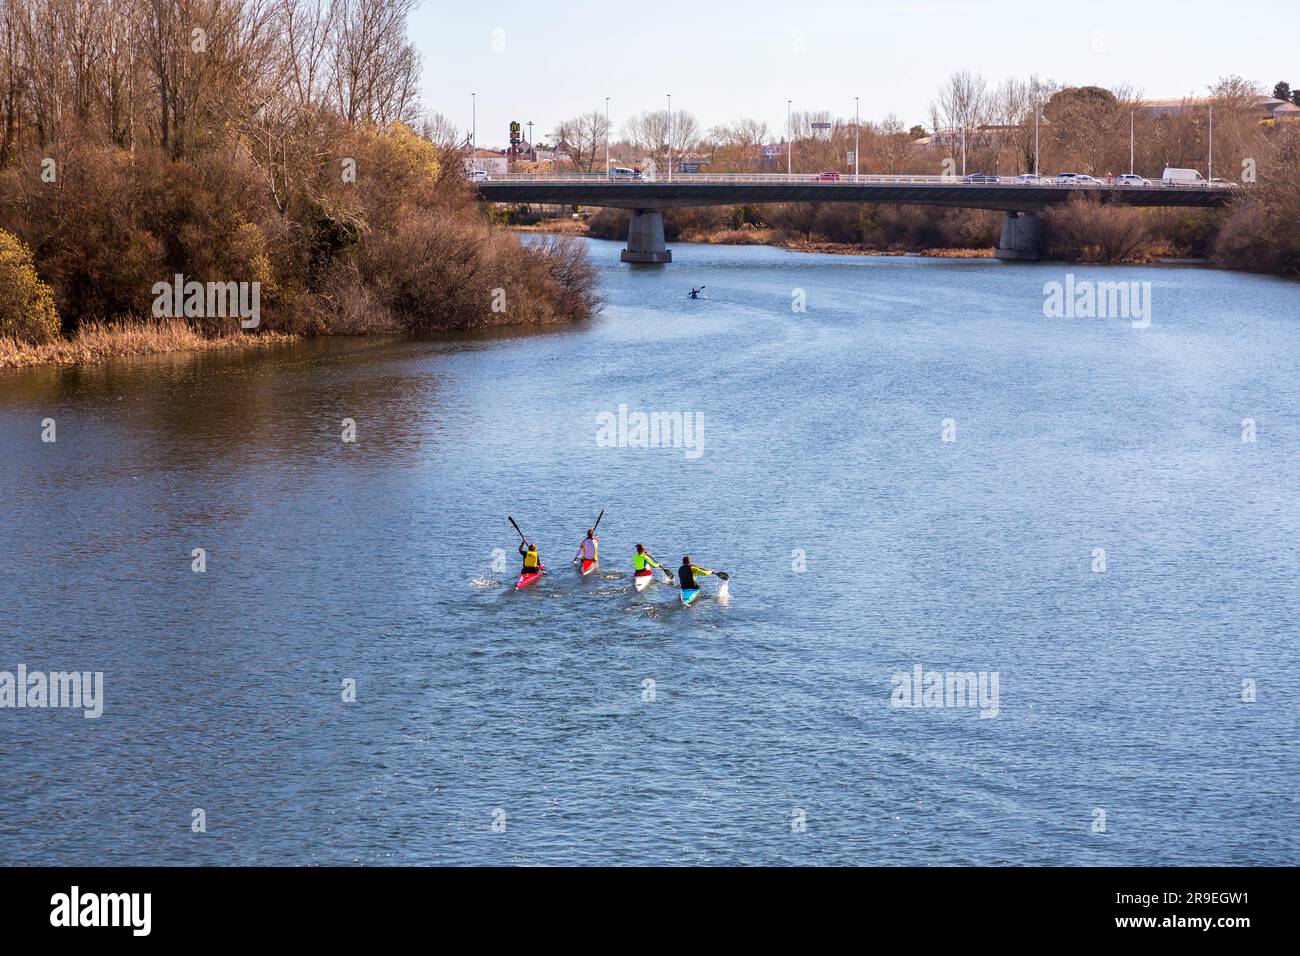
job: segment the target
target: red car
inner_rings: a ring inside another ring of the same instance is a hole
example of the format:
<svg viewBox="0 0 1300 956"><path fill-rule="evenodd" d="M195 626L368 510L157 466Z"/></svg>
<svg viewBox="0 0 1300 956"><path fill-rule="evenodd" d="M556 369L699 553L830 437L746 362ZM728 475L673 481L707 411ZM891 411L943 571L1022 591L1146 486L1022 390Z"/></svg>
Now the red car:
<svg viewBox="0 0 1300 956"><path fill-rule="evenodd" d="M840 181L840 175L838 172L830 171L819 173L815 178L815 181Z"/></svg>

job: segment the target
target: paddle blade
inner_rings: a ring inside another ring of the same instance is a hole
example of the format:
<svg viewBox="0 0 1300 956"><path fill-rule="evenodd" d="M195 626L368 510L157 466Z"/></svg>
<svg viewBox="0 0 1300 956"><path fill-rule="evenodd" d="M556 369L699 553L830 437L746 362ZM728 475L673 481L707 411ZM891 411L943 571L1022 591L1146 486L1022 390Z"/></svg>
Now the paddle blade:
<svg viewBox="0 0 1300 956"><path fill-rule="evenodd" d="M717 574L720 579L724 581L729 581L730 576L727 572L719 571L718 570Z"/></svg>

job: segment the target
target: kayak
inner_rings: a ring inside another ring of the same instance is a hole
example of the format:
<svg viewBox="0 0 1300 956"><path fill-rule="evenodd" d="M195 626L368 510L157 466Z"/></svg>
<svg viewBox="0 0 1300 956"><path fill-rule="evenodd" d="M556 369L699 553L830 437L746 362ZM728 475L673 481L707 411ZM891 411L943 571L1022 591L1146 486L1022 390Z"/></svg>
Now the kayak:
<svg viewBox="0 0 1300 956"><path fill-rule="evenodd" d="M540 563L538 572L528 573L521 573L516 584L516 589L521 590L529 587L535 583L539 579L544 568L544 563Z"/></svg>
<svg viewBox="0 0 1300 956"><path fill-rule="evenodd" d="M593 560L589 560L584 558L581 562L581 574L585 576L595 570L597 561Z"/></svg>
<svg viewBox="0 0 1300 956"><path fill-rule="evenodd" d="M637 591L642 591L646 589L653 580L653 571L647 568L634 573L634 584Z"/></svg>
<svg viewBox="0 0 1300 956"><path fill-rule="evenodd" d="M689 605L700 595L700 588L693 588L691 589L681 589L681 603L684 605Z"/></svg>

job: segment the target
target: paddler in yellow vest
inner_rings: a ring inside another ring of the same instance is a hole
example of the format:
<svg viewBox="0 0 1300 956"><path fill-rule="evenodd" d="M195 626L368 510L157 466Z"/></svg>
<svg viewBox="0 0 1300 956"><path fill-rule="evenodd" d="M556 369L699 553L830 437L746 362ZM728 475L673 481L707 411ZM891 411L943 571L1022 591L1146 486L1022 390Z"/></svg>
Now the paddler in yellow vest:
<svg viewBox="0 0 1300 956"><path fill-rule="evenodd" d="M672 581L672 573L666 569L660 564L653 559L651 555L647 552L642 544L637 544L634 556L634 570L639 576L642 572L646 572L651 568L663 570L669 581Z"/></svg>
<svg viewBox="0 0 1300 956"><path fill-rule="evenodd" d="M524 541L518 548L523 560L522 574L542 573L544 568L540 561L539 553L535 544Z"/></svg>
<svg viewBox="0 0 1300 956"><path fill-rule="evenodd" d="M595 536L594 529L588 529L585 537L580 544L578 551L573 560L576 564L580 559L594 562L598 560L598 540Z"/></svg>

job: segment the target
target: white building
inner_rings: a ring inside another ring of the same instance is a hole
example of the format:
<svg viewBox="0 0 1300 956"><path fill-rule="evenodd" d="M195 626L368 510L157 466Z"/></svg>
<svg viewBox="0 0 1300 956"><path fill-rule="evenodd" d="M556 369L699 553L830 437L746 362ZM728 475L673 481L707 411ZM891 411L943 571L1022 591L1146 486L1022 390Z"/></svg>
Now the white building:
<svg viewBox="0 0 1300 956"><path fill-rule="evenodd" d="M476 150L473 158L465 157L466 172L477 169L482 171L491 176L508 174L508 158L506 153L481 148Z"/></svg>

